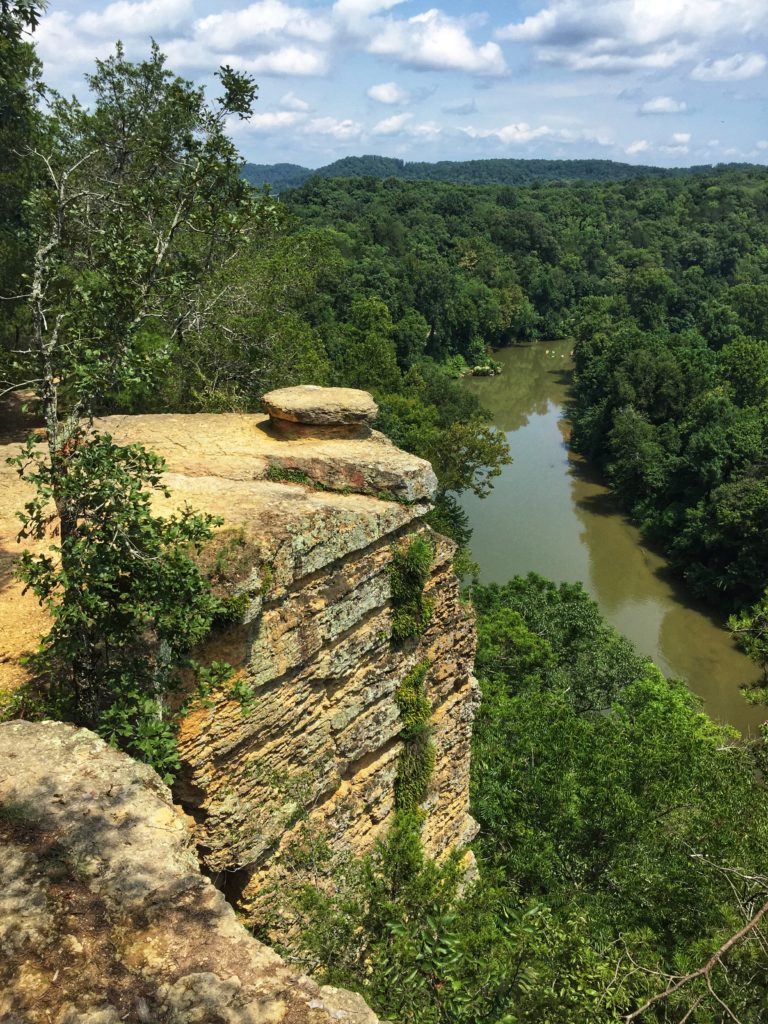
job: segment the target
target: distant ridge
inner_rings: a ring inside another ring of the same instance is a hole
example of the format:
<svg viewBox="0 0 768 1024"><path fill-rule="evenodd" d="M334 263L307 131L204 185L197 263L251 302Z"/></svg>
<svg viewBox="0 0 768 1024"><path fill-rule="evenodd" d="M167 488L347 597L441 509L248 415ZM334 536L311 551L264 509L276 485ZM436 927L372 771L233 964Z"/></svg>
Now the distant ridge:
<svg viewBox="0 0 768 1024"><path fill-rule="evenodd" d="M373 155L346 157L314 170L292 163L264 164L245 163L242 174L245 179L257 187L269 184L274 192L300 186L311 177L329 178L354 177L394 178L413 181L436 181L483 185L493 184L510 185L524 185L536 182L574 181L597 182L621 181L652 177L665 178L696 174L710 174L714 171L757 168L763 166L744 163L693 166L688 168L665 168L647 165L635 165L599 159L554 160L536 159L491 159L464 161L413 162Z"/></svg>

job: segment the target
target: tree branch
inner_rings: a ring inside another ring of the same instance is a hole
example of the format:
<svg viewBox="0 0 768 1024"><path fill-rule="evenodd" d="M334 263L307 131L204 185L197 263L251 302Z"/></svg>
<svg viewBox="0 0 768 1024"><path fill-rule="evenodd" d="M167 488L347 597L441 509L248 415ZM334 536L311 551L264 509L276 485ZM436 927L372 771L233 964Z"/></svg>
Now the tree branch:
<svg viewBox="0 0 768 1024"><path fill-rule="evenodd" d="M747 936L757 926L768 911L768 900L763 905L744 927L737 932L718 948L700 968L681 977L663 992L657 994L649 999L639 1009L621 1018L628 1024L641 1016L654 1005L666 999L693 981L704 978L710 991L713 995L709 976L714 967L721 962L722 957ZM738 1023L737 1018L728 1010L729 1016ZM717 1002L722 1002L716 995Z"/></svg>

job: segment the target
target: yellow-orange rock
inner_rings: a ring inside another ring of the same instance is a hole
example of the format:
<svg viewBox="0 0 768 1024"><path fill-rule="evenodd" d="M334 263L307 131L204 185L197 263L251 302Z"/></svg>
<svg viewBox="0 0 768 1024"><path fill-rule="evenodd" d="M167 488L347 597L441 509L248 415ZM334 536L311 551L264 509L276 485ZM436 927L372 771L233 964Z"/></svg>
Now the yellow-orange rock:
<svg viewBox="0 0 768 1024"><path fill-rule="evenodd" d="M234 528L250 561L241 586L249 598L243 623L211 642L206 656L228 660L252 690L253 700L246 708L225 689L184 721L179 742L185 768L175 792L194 822L195 837L204 864L213 876L235 880L241 907L259 914L259 894L285 870L286 852L301 828L309 827L323 834L334 852L366 852L391 824L401 724L394 694L401 679L422 659L431 662L426 686L432 703L436 767L424 808L428 812L423 834L428 852L438 857L469 840L477 829L468 813L470 733L478 692L472 675L475 635L472 614L462 605L452 563L454 544L430 532L422 521L436 484L430 464L401 451L380 435L354 440L305 438L289 441L273 436L265 416L233 415L111 417L98 424L119 442L139 441L166 457L172 498L159 507L185 503L223 517L229 530ZM394 546L425 530L432 538L436 553L427 590L435 609L428 628L418 642L400 649L391 640L390 568ZM0 460L0 485L12 478ZM280 482L287 473L303 483ZM15 483L17 508L23 497Z"/></svg>
<svg viewBox="0 0 768 1024"><path fill-rule="evenodd" d="M91 732L60 723L0 723L0 1019L11 1024L118 1024L122 1020L195 1024L377 1024L377 1019L359 995L318 985L292 968L247 932L221 894L200 871L189 831L174 807L169 792L152 769L109 747Z"/></svg>

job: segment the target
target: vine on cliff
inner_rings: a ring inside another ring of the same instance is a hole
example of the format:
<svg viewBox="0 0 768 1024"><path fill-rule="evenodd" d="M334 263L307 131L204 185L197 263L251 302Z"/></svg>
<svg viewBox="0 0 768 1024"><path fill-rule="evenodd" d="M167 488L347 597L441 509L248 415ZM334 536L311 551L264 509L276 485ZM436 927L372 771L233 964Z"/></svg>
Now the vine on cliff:
<svg viewBox="0 0 768 1024"><path fill-rule="evenodd" d="M425 596L424 592L430 573L434 557L434 548L425 537L418 535L412 538L406 547L394 547L389 571L392 601L394 608L392 622L392 639L399 644L422 635L430 622L435 602Z"/></svg>
<svg viewBox="0 0 768 1024"><path fill-rule="evenodd" d="M400 736L404 744L398 763L397 773L394 785L396 810L400 813L410 814L416 812L426 796L435 764L435 749L431 739L431 705L424 684L430 666L427 660L418 663L404 678L395 693L395 699L399 709L403 726Z"/></svg>

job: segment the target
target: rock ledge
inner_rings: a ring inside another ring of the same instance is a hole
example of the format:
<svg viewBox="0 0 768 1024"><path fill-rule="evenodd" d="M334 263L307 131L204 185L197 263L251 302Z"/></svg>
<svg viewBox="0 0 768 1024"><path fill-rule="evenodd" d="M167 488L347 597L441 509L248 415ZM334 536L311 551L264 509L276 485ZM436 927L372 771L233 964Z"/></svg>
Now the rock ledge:
<svg viewBox="0 0 768 1024"><path fill-rule="evenodd" d="M287 966L277 954L250 936L218 890L199 871L190 834L155 771L110 748L91 732L60 723L13 722L0 725L0 1020L13 1024L117 1024L121 1021L184 1024L379 1024L360 995L319 985Z"/></svg>
<svg viewBox="0 0 768 1024"><path fill-rule="evenodd" d="M303 385L274 390L263 396L262 402L265 410L274 419L309 425L327 425L334 426L373 422L378 412L378 407L369 393L362 390L339 387L323 387L312 385Z"/></svg>
<svg viewBox="0 0 768 1024"><path fill-rule="evenodd" d="M270 417L270 425L277 434L289 438L306 437L341 438L364 437L370 433L370 425L378 415L378 408L371 395L363 390L338 387L323 387L312 385L302 385L274 390L262 397L262 405Z"/></svg>

